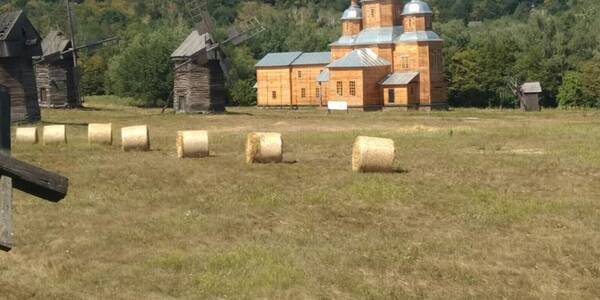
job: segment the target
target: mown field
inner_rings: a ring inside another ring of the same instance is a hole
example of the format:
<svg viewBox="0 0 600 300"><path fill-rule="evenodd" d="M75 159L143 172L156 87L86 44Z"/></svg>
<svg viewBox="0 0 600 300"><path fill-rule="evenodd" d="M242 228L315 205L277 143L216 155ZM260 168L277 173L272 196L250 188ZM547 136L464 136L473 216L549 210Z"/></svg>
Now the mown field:
<svg viewBox="0 0 600 300"><path fill-rule="evenodd" d="M17 247L9 254L0 253L0 299L446 299L600 299L600 111L570 111L548 110L538 114L515 111L459 109L449 112L356 112L328 115L322 110L263 110L252 108L232 108L224 115L160 115L160 110L129 108L106 98L91 98L85 110L44 110L42 124L68 124L68 146L14 145L13 156L68 176L72 182L68 198L55 205L15 192L15 230ZM394 138L397 149L397 174L352 174L350 161L353 140L358 134ZM112 147L88 146L86 124L90 122L113 122L116 128L128 125L149 124L153 151L145 153L121 153L119 131ZM245 136L252 131L276 131L284 133L286 164L248 165L244 161ZM209 129L213 156L206 159L176 160L175 131L185 129Z"/></svg>

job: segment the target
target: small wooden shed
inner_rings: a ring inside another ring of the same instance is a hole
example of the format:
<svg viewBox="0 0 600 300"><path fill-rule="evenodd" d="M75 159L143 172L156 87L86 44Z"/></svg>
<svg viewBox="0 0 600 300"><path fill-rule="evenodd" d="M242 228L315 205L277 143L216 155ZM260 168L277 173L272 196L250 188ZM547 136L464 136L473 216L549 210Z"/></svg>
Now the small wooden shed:
<svg viewBox="0 0 600 300"><path fill-rule="evenodd" d="M76 84L75 83L75 75L73 69L73 57L69 50L72 50L71 41L66 35L59 31L51 31L42 42L42 46L43 56L36 62L35 69L39 103L41 107L45 107L60 108L76 106L78 101Z"/></svg>
<svg viewBox="0 0 600 300"><path fill-rule="evenodd" d="M219 47L214 47L214 41L209 33L199 34L198 31L193 31L186 39L173 53L171 57L175 64L175 72L173 98L174 108L177 113L197 113L220 112L225 111L226 101L225 76L220 63L222 58Z"/></svg>
<svg viewBox="0 0 600 300"><path fill-rule="evenodd" d="M541 111L540 102L540 95L542 92L542 88L540 82L526 82L521 86L520 105L522 110L529 111Z"/></svg>
<svg viewBox="0 0 600 300"><path fill-rule="evenodd" d="M0 84L8 88L12 103L11 116L13 122L21 122L26 121L33 122L41 120L40 109L38 103L37 90L32 57L41 55L41 37L30 21L21 10L2 14L0 14Z"/></svg>

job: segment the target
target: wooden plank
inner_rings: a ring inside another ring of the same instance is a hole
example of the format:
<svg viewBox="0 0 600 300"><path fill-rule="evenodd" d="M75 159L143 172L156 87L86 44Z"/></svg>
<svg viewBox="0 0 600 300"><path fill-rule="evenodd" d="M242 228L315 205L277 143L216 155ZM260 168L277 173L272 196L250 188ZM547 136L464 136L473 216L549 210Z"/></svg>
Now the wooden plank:
<svg viewBox="0 0 600 300"><path fill-rule="evenodd" d="M52 202L58 202L66 197L69 181L66 177L53 173L47 171L29 164L17 160L5 155L0 155L0 174L12 178L13 187L27 193Z"/></svg>
<svg viewBox="0 0 600 300"><path fill-rule="evenodd" d="M11 178L4 176L0 176L0 250L7 252L11 250L14 245L13 240L12 213L12 183Z"/></svg>
<svg viewBox="0 0 600 300"><path fill-rule="evenodd" d="M11 146L11 99L7 88L1 85L0 86L0 150L6 151L10 152Z"/></svg>
<svg viewBox="0 0 600 300"><path fill-rule="evenodd" d="M0 175L0 250L9 252L13 246L12 211L12 182L11 178ZM0 85L0 155L10 156L11 144L11 116L10 97L7 88Z"/></svg>

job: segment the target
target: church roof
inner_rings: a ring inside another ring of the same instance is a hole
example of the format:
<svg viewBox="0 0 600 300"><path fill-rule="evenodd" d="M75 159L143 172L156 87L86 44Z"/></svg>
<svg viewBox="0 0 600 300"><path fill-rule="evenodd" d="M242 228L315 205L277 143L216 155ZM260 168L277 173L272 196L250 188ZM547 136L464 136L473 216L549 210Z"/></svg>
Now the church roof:
<svg viewBox="0 0 600 300"><path fill-rule="evenodd" d="M526 82L528 83L524 83L521 87L522 92L523 90L523 93L542 93L542 88L540 82Z"/></svg>
<svg viewBox="0 0 600 300"><path fill-rule="evenodd" d="M404 31L403 26L390 26L388 27L368 28L363 30L356 36L351 37L347 36L343 36L337 41L332 44L332 46L341 45L361 45L384 44L389 44L393 43Z"/></svg>
<svg viewBox="0 0 600 300"><path fill-rule="evenodd" d="M207 33L200 35L198 31L194 30L176 50L171 54L171 58L188 58L193 56L199 52L207 47L207 42L212 40L211 34Z"/></svg>
<svg viewBox="0 0 600 300"><path fill-rule="evenodd" d="M407 3L404 7L403 11L403 15L428 14L432 14L433 13L431 9L428 4L420 0L412 0L411 2Z"/></svg>
<svg viewBox="0 0 600 300"><path fill-rule="evenodd" d="M345 10L341 19L344 20L362 20L362 10L360 6L356 5L352 5L347 9Z"/></svg>
<svg viewBox="0 0 600 300"><path fill-rule="evenodd" d="M387 60L380 58L373 50L366 48L355 50L349 53L340 59L333 62L326 67L331 68L344 68L367 67L387 66L392 65Z"/></svg>
<svg viewBox="0 0 600 300"><path fill-rule="evenodd" d="M269 53L254 66L257 67L269 67L284 66L288 66L296 60L303 52L285 52L283 53Z"/></svg>
<svg viewBox="0 0 600 300"><path fill-rule="evenodd" d="M415 32L406 32L401 35L396 39L395 40L396 43L406 42L429 41L442 41L441 37L436 33L432 31L419 31Z"/></svg>
<svg viewBox="0 0 600 300"><path fill-rule="evenodd" d="M418 72L398 72L390 74L384 79L379 83L384 86L389 85L404 85L408 84L414 80L419 74Z"/></svg>
<svg viewBox="0 0 600 300"><path fill-rule="evenodd" d="M299 52L284 52L282 53L269 53L254 66L257 67L278 67L294 65L328 65L331 61L331 52L311 52L307 53Z"/></svg>
<svg viewBox="0 0 600 300"><path fill-rule="evenodd" d="M325 65L330 63L331 61L331 52L314 52L310 53L303 53L292 62L291 65Z"/></svg>

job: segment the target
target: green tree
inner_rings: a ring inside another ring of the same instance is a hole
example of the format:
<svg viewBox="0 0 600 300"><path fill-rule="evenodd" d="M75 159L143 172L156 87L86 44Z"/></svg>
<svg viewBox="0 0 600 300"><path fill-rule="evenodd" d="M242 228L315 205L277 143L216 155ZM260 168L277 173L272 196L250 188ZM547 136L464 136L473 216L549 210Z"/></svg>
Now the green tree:
<svg viewBox="0 0 600 300"><path fill-rule="evenodd" d="M563 81L558 93L558 102L560 107L587 107L594 106L594 103L591 98L587 93L583 84L582 73L572 71L574 72L567 72L564 77Z"/></svg>
<svg viewBox="0 0 600 300"><path fill-rule="evenodd" d="M600 106L600 53L594 57L594 58L587 62L583 64L582 69L582 80L585 91L590 97L594 99L594 106Z"/></svg>
<svg viewBox="0 0 600 300"><path fill-rule="evenodd" d="M173 69L170 56L177 46L184 39L187 29L177 26L173 27L163 26L157 30L147 33L138 33L129 41L120 54L110 60L108 71L108 79L110 92L120 96L131 97L139 102L135 103L142 106L156 106L164 104L173 89Z"/></svg>
<svg viewBox="0 0 600 300"><path fill-rule="evenodd" d="M81 59L82 77L80 83L81 91L83 95L100 95L105 94L105 90L104 85L105 77L104 75L108 69L108 65L106 61L103 56L98 54L95 54L88 57L84 57Z"/></svg>

